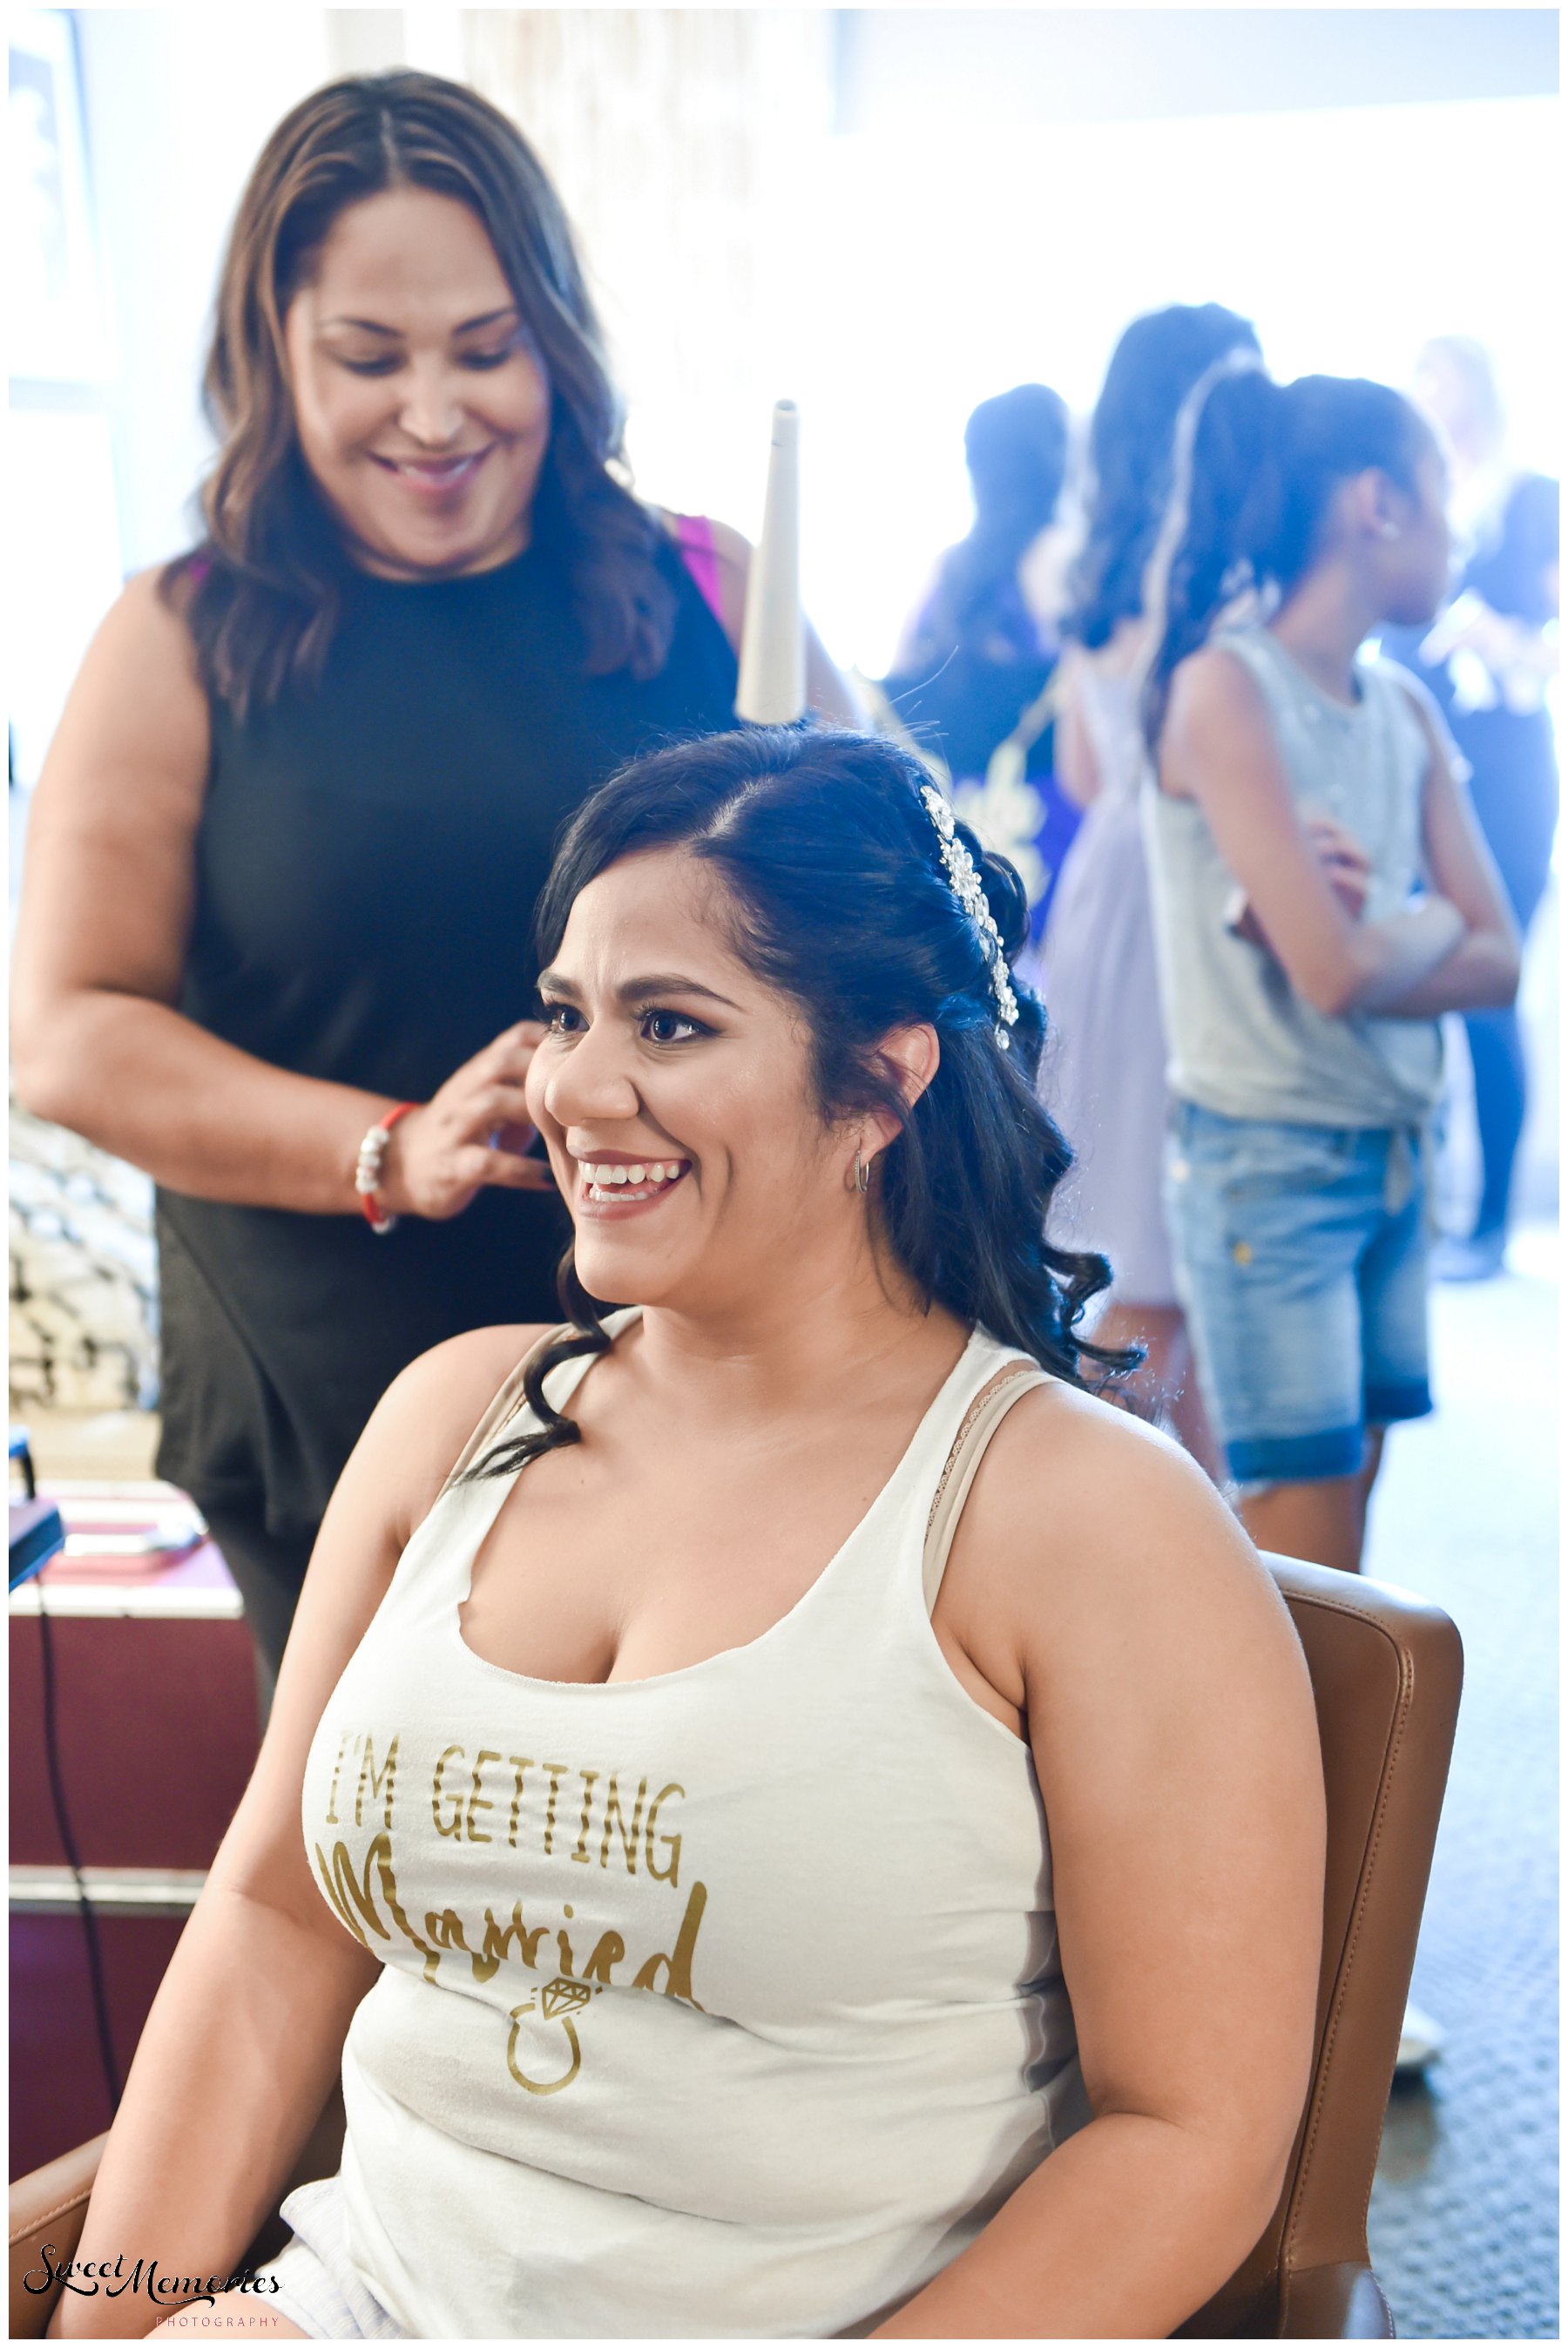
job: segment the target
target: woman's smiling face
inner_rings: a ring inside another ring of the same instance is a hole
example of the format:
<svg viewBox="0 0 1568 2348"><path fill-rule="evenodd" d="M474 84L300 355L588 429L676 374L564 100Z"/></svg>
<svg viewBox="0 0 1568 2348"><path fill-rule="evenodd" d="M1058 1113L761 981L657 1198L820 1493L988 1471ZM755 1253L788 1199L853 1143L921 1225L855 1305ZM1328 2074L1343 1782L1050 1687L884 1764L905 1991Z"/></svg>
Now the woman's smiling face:
<svg viewBox="0 0 1568 2348"><path fill-rule="evenodd" d="M790 1272L801 1251L865 1228L846 1183L856 1134L825 1124L812 1087L809 1037L796 1006L753 974L733 951L731 900L713 869L679 850L663 850L626 857L598 876L576 899L558 953L539 982L548 1031L528 1074L528 1102L576 1226L576 1267L584 1287L601 1299L702 1310L746 1305Z"/></svg>
<svg viewBox="0 0 1568 2348"><path fill-rule="evenodd" d="M354 203L339 215L285 317L284 340L296 427L304 459L361 564L384 576L412 579L488 569L521 551L550 429L550 390L487 233L477 215L456 199L405 185Z"/></svg>

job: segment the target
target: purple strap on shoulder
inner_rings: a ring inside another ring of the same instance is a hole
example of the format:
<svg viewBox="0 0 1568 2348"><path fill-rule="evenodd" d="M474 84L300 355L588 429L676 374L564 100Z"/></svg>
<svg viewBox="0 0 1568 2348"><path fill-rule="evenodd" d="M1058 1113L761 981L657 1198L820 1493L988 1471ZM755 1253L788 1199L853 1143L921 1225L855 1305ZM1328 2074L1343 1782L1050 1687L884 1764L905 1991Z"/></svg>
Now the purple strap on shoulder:
<svg viewBox="0 0 1568 2348"><path fill-rule="evenodd" d="M676 539L687 571L722 629L725 626L712 523L706 517L676 515Z"/></svg>

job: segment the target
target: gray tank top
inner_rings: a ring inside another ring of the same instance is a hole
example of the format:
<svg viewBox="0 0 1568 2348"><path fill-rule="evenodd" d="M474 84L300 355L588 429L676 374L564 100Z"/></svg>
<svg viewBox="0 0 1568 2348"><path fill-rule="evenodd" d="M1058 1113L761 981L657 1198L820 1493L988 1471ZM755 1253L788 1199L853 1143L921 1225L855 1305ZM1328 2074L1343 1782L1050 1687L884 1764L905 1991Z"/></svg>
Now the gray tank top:
<svg viewBox="0 0 1568 2348"><path fill-rule="evenodd" d="M1441 1087L1441 1045L1438 1022L1355 1014L1337 1017L1317 1012L1296 992L1276 957L1227 931L1225 916L1237 886L1196 803L1165 794L1149 782L1143 809L1170 1058L1167 1077L1173 1094L1224 1116L1361 1128L1411 1128L1424 1121ZM1295 802L1302 811L1327 813L1350 831L1367 850L1372 868L1365 919L1380 920L1401 911L1422 879L1420 796L1430 748L1398 669L1389 664L1358 664L1359 701L1349 708L1324 693L1264 627L1226 632L1216 640L1246 666L1265 695Z"/></svg>

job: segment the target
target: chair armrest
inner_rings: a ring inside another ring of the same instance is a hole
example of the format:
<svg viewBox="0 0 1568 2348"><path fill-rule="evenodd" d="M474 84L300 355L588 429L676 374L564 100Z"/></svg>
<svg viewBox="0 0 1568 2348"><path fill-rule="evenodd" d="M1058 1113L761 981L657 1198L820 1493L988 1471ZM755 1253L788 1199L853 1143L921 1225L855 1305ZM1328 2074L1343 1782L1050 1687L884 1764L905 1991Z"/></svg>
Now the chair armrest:
<svg viewBox="0 0 1568 2348"><path fill-rule="evenodd" d="M87 2208L107 2136L101 2135L11 2184L9 2219L10 2266L9 2302L10 2336L13 2340L43 2337L61 2287L56 2282L41 2291L28 2290L26 2278L41 2279L46 2271L44 2250L47 2245L50 2268L73 2258L82 2232Z"/></svg>
<svg viewBox="0 0 1568 2348"><path fill-rule="evenodd" d="M41 2291L29 2291L25 2278L40 2279L45 2272L44 2248L48 2245L51 2268L73 2258L83 2230L87 2208L108 2136L103 2134L10 2185L10 2237L9 2336L13 2341L43 2337L62 2288L56 2282ZM334 2173L341 2158L344 2122L341 2089L335 2082L284 2190ZM265 2220L243 2263L252 2268L277 2255L290 2237L275 2210Z"/></svg>

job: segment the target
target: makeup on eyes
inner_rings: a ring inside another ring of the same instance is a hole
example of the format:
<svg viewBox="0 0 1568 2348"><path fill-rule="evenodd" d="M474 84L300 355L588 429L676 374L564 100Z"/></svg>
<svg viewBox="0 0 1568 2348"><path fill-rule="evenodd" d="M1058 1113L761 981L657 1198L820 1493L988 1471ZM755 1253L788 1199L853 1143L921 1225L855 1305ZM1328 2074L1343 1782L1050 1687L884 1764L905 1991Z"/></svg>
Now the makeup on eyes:
<svg viewBox="0 0 1568 2348"><path fill-rule="evenodd" d="M407 363L408 345L401 332L368 322L344 319L327 323L317 338L331 358L358 373L387 373ZM530 345L519 322L515 322L497 337L495 324L488 324L485 340L466 338L478 335L479 329L455 328L447 345L453 358L459 366L497 367L519 355L531 355Z"/></svg>
<svg viewBox="0 0 1568 2348"><path fill-rule="evenodd" d="M675 1022L692 1032L688 1037L649 1037L653 1044L668 1046L712 1035L716 1030L691 1014L657 1001L625 1005L627 1015L641 1025L660 1018ZM574 1002L541 997L547 1028L560 1036L571 1032L559 1023L561 1014L570 1014L579 1018L583 1016L580 1006Z"/></svg>
<svg viewBox="0 0 1568 2348"><path fill-rule="evenodd" d="M405 363L401 353L386 353L366 357L334 352L331 355L351 373L364 376L382 377L391 375ZM514 336L500 350L482 352L475 351L461 352L456 355L456 364L466 368L486 371L500 367L518 354L521 346Z"/></svg>
<svg viewBox="0 0 1568 2348"><path fill-rule="evenodd" d="M743 1007L697 980L682 973L666 972L635 976L625 981L612 991L624 1008L671 1008L671 998L697 998L737 1013ZM564 972L551 967L541 973L536 984L541 999L580 1006L581 995L572 978Z"/></svg>

